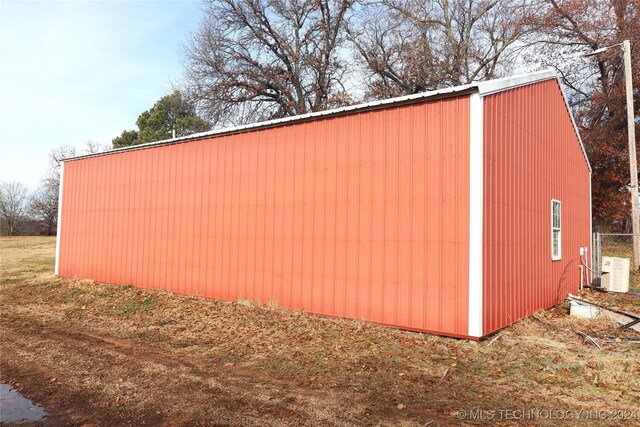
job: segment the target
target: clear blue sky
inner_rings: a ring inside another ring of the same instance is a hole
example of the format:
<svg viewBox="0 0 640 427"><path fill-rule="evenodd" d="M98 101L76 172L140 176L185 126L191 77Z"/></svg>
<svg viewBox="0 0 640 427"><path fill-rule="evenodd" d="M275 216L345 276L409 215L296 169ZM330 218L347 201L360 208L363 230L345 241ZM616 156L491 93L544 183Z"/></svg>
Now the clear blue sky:
<svg viewBox="0 0 640 427"><path fill-rule="evenodd" d="M34 190L48 165L48 152L61 145L74 145L80 147L89 140L106 145L124 129L134 129L137 116L152 106L155 101L172 90L172 84L181 78L181 50L190 33L196 31L201 18L201 4L198 0L152 1L14 1L0 0L0 180L19 180Z"/></svg>

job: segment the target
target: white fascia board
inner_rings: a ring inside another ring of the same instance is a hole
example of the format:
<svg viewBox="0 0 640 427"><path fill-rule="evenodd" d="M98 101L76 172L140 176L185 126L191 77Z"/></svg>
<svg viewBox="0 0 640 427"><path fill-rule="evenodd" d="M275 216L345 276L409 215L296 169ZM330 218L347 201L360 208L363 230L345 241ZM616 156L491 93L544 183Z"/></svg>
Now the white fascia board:
<svg viewBox="0 0 640 427"><path fill-rule="evenodd" d="M581 149L586 162L590 173L593 172L582 140L574 118L571 107L565 94L563 89L562 84L558 78L557 82L565 103L566 108L571 119L574 130L580 144Z"/></svg>
<svg viewBox="0 0 640 427"><path fill-rule="evenodd" d="M499 79L486 81L477 83L480 95L485 96L512 89L548 80L556 80L558 84L575 132L588 167L590 172L592 169L585 150L583 142L578 131L572 111L557 74L553 69L507 77Z"/></svg>
<svg viewBox="0 0 640 427"><path fill-rule="evenodd" d="M478 93L470 95L470 184L469 192L470 196L469 211L469 279L468 336L473 337L483 337L483 237L484 189L483 185L484 177L484 140L483 129L484 115L483 106L484 98Z"/></svg>
<svg viewBox="0 0 640 427"><path fill-rule="evenodd" d="M557 79L557 75L555 71L551 70L546 70L537 72L524 74L476 83L481 95L488 95L499 92L552 79Z"/></svg>
<svg viewBox="0 0 640 427"><path fill-rule="evenodd" d="M61 234L62 210L63 187L64 183L64 161L62 161L60 167L59 190L58 201L57 222L56 241L55 264L54 273L56 276L59 275L60 248Z"/></svg>
<svg viewBox="0 0 640 427"><path fill-rule="evenodd" d="M131 151L165 145L170 145L197 139L254 130L305 121L312 119L327 117L349 113L355 113L361 110L368 110L374 108L392 107L396 104L442 97L456 96L458 94L468 93L477 90L478 84L474 83L454 87L408 95L389 99L380 100L322 111L242 125L214 130L181 137L114 149L100 153L96 153L66 158L65 160L74 160L84 158L95 157L112 154L125 151Z"/></svg>

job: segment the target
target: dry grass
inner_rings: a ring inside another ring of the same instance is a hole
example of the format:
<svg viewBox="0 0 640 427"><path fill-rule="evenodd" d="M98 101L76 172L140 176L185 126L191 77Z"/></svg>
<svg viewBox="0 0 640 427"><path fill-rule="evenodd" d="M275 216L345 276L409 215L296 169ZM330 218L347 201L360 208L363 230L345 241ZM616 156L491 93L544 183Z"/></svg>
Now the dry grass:
<svg viewBox="0 0 640 427"><path fill-rule="evenodd" d="M355 321L323 318L247 301L231 303L78 280L55 279L52 274L54 240L49 238L1 238L0 323L2 335L2 381L16 383L56 414L52 421L89 422L99 424L127 424L334 425L425 425L458 424L457 411L538 408L568 410L636 410L640 395L640 344L600 341L602 352L576 334L577 330L599 337L621 336L618 327L605 319L578 321L567 316L566 306L542 312L503 331L501 337L489 345L490 339L479 343L396 330ZM636 300L625 297L612 301L629 311L640 312ZM620 425L619 420L583 420L581 424ZM537 420L535 424L551 424L555 421Z"/></svg>

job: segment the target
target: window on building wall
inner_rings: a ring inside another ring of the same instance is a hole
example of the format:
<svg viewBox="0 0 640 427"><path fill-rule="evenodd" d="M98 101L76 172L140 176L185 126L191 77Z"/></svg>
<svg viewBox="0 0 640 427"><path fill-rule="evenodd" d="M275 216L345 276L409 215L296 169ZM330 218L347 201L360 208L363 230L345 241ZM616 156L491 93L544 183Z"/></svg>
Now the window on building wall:
<svg viewBox="0 0 640 427"><path fill-rule="evenodd" d="M560 201L553 199L551 202L551 244L552 260L560 260L562 256L562 243L561 214L562 210Z"/></svg>

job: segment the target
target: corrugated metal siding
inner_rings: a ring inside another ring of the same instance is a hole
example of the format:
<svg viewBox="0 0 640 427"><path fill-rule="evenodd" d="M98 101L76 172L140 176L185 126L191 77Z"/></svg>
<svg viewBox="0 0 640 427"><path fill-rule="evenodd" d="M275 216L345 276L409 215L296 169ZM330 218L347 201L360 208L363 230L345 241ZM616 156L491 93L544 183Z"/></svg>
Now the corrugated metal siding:
<svg viewBox="0 0 640 427"><path fill-rule="evenodd" d="M465 96L159 147L66 162L60 247L60 275L225 299L254 299L325 315L358 318L411 329L466 336L468 319L469 137L469 97Z"/></svg>
<svg viewBox="0 0 640 427"><path fill-rule="evenodd" d="M484 334L490 333L540 309L553 305L569 292L576 292L579 285L579 246L590 246L590 173L557 82L553 80L495 94L485 98L484 163L485 168L483 294L484 315L483 320ZM551 198L562 201L562 261L551 261Z"/></svg>

